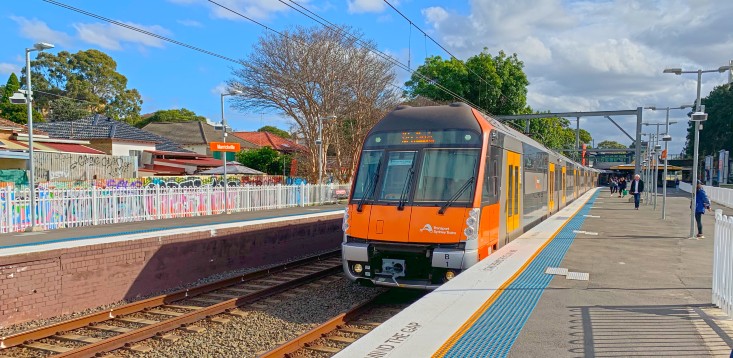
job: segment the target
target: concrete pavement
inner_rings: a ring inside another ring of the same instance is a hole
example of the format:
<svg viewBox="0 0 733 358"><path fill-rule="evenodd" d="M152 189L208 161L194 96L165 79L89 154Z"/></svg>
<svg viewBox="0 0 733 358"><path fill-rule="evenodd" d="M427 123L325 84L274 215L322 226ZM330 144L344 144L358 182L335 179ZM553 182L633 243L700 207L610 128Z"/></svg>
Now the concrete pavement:
<svg viewBox="0 0 733 358"><path fill-rule="evenodd" d="M606 188L594 204L577 237L560 265L572 271L590 273L589 281L568 280L562 275L553 278L509 353L510 357L548 357L709 356L729 357L733 344L733 322L711 305L711 286L714 216L711 212L704 216L704 227L707 239L689 240L689 198L687 193L671 193L667 201L667 221L661 221L661 200L655 212L651 206L642 205L638 212L628 200L610 196ZM733 214L733 209L723 207L725 214Z"/></svg>

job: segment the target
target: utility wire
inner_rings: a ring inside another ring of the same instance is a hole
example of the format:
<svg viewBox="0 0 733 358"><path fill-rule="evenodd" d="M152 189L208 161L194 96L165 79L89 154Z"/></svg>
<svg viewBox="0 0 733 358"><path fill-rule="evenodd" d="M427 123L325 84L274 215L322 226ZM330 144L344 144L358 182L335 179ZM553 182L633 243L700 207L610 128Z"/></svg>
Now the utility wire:
<svg viewBox="0 0 733 358"><path fill-rule="evenodd" d="M220 54L191 45L151 32L137 27L114 20L105 17L53 0L42 0L48 3L70 10L110 23L134 31L153 37L187 48L212 56L228 61L240 64L240 61Z"/></svg>
<svg viewBox="0 0 733 358"><path fill-rule="evenodd" d="M480 107L442 85L435 80L413 70L407 65L383 52L373 48L374 47L360 38L344 30L344 28L338 26L327 20L321 16L292 0L288 0L297 7L297 8L289 4L282 0L278 0L282 3L316 22L330 30L339 34L343 32L345 35L340 36L348 36L360 44L366 49L391 63L396 66L427 81L441 90L457 99L461 100L476 108L480 108ZM207 0L210 2L217 4L214 0Z"/></svg>
<svg viewBox="0 0 733 358"><path fill-rule="evenodd" d="M457 60L459 59L455 56L446 48L438 42L432 37L419 27L410 19L404 14L400 11L387 0L383 0L385 3L401 16L412 26L413 26L424 35L426 39L429 39L436 45L446 53L453 59ZM482 81L488 85L491 85L486 79L468 67L461 61L466 69L470 72L476 76ZM499 88L499 95L506 100L509 100L503 94Z"/></svg>
<svg viewBox="0 0 733 358"><path fill-rule="evenodd" d="M87 103L91 105L99 105L99 103L95 103L85 100L75 98L67 96L57 94L35 89L37 90L32 90L32 92L36 92L61 98L64 98L73 100L79 102Z"/></svg>

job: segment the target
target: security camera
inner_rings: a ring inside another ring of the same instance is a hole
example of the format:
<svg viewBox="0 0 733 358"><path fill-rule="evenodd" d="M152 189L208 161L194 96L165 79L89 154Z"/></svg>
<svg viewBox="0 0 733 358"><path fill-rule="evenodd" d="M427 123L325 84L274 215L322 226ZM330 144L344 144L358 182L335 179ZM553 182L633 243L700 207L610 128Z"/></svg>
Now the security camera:
<svg viewBox="0 0 733 358"><path fill-rule="evenodd" d="M700 122L705 121L707 120L708 114L707 113L699 112L695 112L690 117L692 121L696 121Z"/></svg>
<svg viewBox="0 0 733 358"><path fill-rule="evenodd" d="M27 103L27 99L25 95L23 93L15 92L9 99L11 104L25 104Z"/></svg>
<svg viewBox="0 0 733 358"><path fill-rule="evenodd" d="M672 139L671 135L665 135L662 137L662 141L668 142L672 140Z"/></svg>

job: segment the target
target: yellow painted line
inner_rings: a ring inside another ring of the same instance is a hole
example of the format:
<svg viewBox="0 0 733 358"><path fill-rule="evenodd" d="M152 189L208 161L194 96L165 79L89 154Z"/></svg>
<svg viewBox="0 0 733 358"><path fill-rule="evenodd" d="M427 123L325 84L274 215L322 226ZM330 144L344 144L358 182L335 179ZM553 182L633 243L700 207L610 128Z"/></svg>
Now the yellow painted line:
<svg viewBox="0 0 733 358"><path fill-rule="evenodd" d="M526 269L544 249L556 236L577 214L587 203L592 195L592 193L585 202L576 209L574 213L567 219L525 263L521 268L498 288L495 293L476 310L472 315L432 356L434 358L442 358L478 319L495 302L508 286L512 284Z"/></svg>

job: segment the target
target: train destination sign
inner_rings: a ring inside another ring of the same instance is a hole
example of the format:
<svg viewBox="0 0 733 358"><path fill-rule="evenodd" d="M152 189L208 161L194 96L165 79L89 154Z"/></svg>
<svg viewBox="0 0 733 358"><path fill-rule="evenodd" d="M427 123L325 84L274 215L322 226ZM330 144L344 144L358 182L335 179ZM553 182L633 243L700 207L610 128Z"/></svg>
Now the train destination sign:
<svg viewBox="0 0 733 358"><path fill-rule="evenodd" d="M400 145L411 145L437 146L441 145L474 146L480 146L481 142L481 137L478 133L467 130L409 130L411 131L389 132L377 133L373 134L367 139L366 146L371 147L376 147Z"/></svg>
<svg viewBox="0 0 733 358"><path fill-rule="evenodd" d="M212 151L227 152L238 152L242 149L240 149L240 144L238 143L224 142L211 142L210 144L210 148Z"/></svg>

